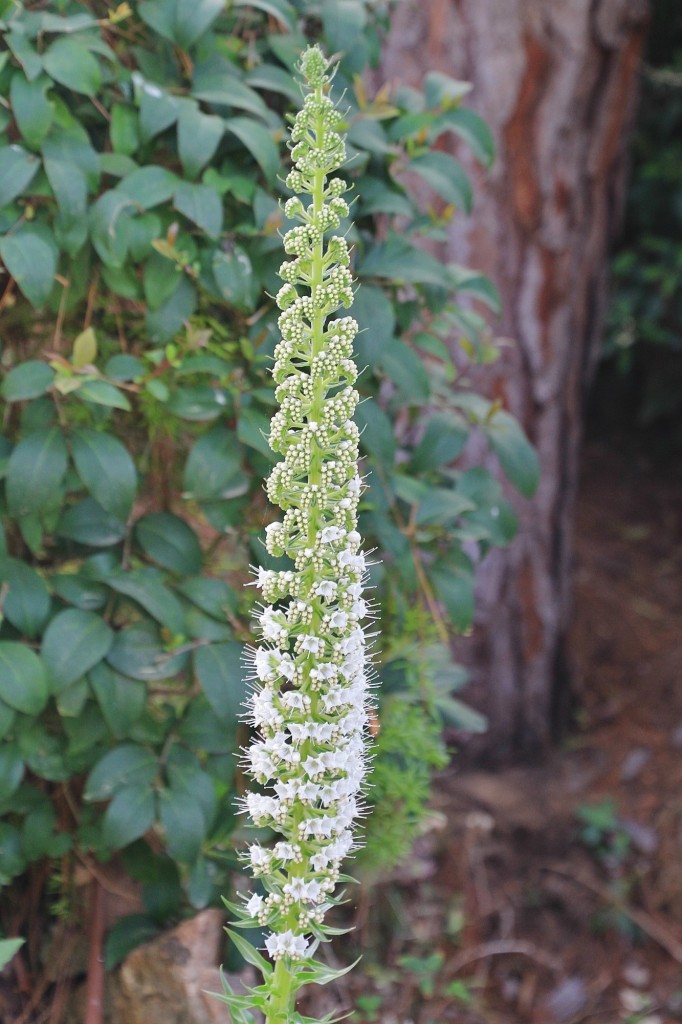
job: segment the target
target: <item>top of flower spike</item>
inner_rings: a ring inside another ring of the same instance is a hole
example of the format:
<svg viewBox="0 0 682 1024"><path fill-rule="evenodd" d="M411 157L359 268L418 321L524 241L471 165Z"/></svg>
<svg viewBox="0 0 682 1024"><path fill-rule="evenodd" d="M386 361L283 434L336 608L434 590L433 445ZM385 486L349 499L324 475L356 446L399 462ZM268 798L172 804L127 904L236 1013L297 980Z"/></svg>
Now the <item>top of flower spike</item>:
<svg viewBox="0 0 682 1024"><path fill-rule="evenodd" d="M329 81L329 77L327 73L329 64L319 45L316 44L308 47L301 57L300 68L302 76L309 87L313 88L324 85Z"/></svg>

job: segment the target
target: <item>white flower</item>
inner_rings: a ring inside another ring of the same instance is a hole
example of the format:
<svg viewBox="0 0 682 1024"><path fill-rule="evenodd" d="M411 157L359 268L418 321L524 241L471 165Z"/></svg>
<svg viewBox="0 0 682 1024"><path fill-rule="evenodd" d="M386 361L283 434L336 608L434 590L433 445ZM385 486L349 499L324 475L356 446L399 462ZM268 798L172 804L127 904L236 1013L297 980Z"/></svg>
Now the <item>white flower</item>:
<svg viewBox="0 0 682 1024"><path fill-rule="evenodd" d="M254 893L253 893L248 901L245 905L245 908L248 914L252 917L257 917L264 907L264 896Z"/></svg>
<svg viewBox="0 0 682 1024"><path fill-rule="evenodd" d="M324 648L323 640L316 636L302 633L299 639L301 650L309 653L315 655L321 654Z"/></svg>
<svg viewBox="0 0 682 1024"><path fill-rule="evenodd" d="M304 935L296 935L290 930L279 933L272 932L265 940L265 945L268 952L271 957L276 960L283 956L287 955L295 959L302 959L306 955L309 945Z"/></svg>
<svg viewBox="0 0 682 1024"><path fill-rule="evenodd" d="M339 610L335 611L330 618L330 622L333 628L341 630L345 628L348 622L348 616L346 612Z"/></svg>
<svg viewBox="0 0 682 1024"><path fill-rule="evenodd" d="M315 595L323 597L327 601L333 600L336 594L337 589L337 585L334 581L326 580L316 584L314 591Z"/></svg>
<svg viewBox="0 0 682 1024"><path fill-rule="evenodd" d="M323 528L320 533L319 537L321 544L327 544L332 543L344 537L345 531L335 525L331 525Z"/></svg>

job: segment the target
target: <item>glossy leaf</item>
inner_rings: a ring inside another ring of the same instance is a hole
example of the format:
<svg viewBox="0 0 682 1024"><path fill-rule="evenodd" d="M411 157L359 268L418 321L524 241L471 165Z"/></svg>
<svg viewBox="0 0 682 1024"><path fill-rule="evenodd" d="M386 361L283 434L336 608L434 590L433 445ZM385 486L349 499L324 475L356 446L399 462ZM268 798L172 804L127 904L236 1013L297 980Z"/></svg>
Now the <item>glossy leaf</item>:
<svg viewBox="0 0 682 1024"><path fill-rule="evenodd" d="M6 588L3 603L4 616L20 632L30 637L35 637L40 632L50 612L50 596L45 582L42 576L24 562L13 558L6 558L0 561L0 579Z"/></svg>
<svg viewBox="0 0 682 1024"><path fill-rule="evenodd" d="M6 267L29 302L36 307L43 306L53 287L57 266L57 256L54 244L49 241L44 232L39 231L29 223L18 229L15 233L6 235L0 239L0 255Z"/></svg>
<svg viewBox="0 0 682 1024"><path fill-rule="evenodd" d="M107 662L122 675L141 680L154 680L170 678L182 671L188 662L188 654L174 655L172 651L167 651L159 629L156 624L146 621L127 627L117 632L107 658Z"/></svg>
<svg viewBox="0 0 682 1024"><path fill-rule="evenodd" d="M107 583L117 593L131 598L153 618L173 634L179 634L183 632L184 618L183 609L175 596L163 583L157 570L143 568L119 573L108 578Z"/></svg>
<svg viewBox="0 0 682 1024"><path fill-rule="evenodd" d="M119 543L126 535L126 524L108 512L93 499L87 498L67 508L61 515L55 528L57 535L73 540L81 544L96 547L107 547Z"/></svg>
<svg viewBox="0 0 682 1024"><path fill-rule="evenodd" d="M18 144L0 147L0 208L5 206L18 196L22 194L30 183L40 167L40 160L34 155Z"/></svg>
<svg viewBox="0 0 682 1024"><path fill-rule="evenodd" d="M104 814L102 830L102 839L106 847L113 849L120 849L142 836L153 825L156 814L156 803L154 791L150 787L131 784L116 793Z"/></svg>
<svg viewBox="0 0 682 1024"><path fill-rule="evenodd" d="M137 521L135 528L135 537L142 550L155 562L165 568L180 575L194 574L200 570L203 560L201 550L196 534L185 521L169 513L149 513Z"/></svg>
<svg viewBox="0 0 682 1024"><path fill-rule="evenodd" d="M30 82L23 71L17 71L12 77L10 88L10 98L13 114L21 135L30 148L38 148L51 126L53 115L53 107L45 94L51 83L45 77Z"/></svg>
<svg viewBox="0 0 682 1024"><path fill-rule="evenodd" d="M84 799L91 802L107 800L122 789L134 785L141 787L151 784L158 771L158 761L154 754L145 747L131 743L124 743L105 753L92 769L86 782L84 793Z"/></svg>
<svg viewBox="0 0 682 1024"><path fill-rule="evenodd" d="M185 465L183 486L187 496L198 500L215 499L225 496L236 483L240 483L243 477L240 453L234 432L218 425L210 430L195 442Z"/></svg>
<svg viewBox="0 0 682 1024"><path fill-rule="evenodd" d="M278 149L270 132L261 124L247 117L226 118L225 125L226 129L237 137L242 144L251 154L256 162L260 166L267 181L273 184L280 167L280 158Z"/></svg>
<svg viewBox="0 0 682 1024"><path fill-rule="evenodd" d="M129 198L134 205L144 210L148 210L169 200L178 186L179 180L175 174L163 167L151 165L134 170L120 181L116 191Z"/></svg>
<svg viewBox="0 0 682 1024"><path fill-rule="evenodd" d="M246 688L244 682L244 671L242 659L243 649L241 644L233 642L203 645L195 650L193 656L194 670L204 693L215 713L223 719L236 719L240 713L239 709L246 696Z"/></svg>
<svg viewBox="0 0 682 1024"><path fill-rule="evenodd" d="M144 682L128 678L115 671L105 662L101 662L89 672L89 681L107 725L115 737L120 738L128 736L132 728L142 715L146 704L146 688Z"/></svg>
<svg viewBox="0 0 682 1024"><path fill-rule="evenodd" d="M110 434L85 428L73 430L71 437L72 453L76 469L83 483L98 504L117 519L125 523L129 515L137 488L137 474L134 463L128 451L121 442Z"/></svg>
<svg viewBox="0 0 682 1024"><path fill-rule="evenodd" d="M212 238L218 237L222 228L223 210L219 195L214 189L206 185L183 182L177 188L175 192L174 205L176 209Z"/></svg>
<svg viewBox="0 0 682 1024"><path fill-rule="evenodd" d="M92 612L75 609L68 609L57 614L50 622L44 634L41 651L53 692L59 693L78 680L107 655L114 638L112 630L100 616Z"/></svg>
<svg viewBox="0 0 682 1024"><path fill-rule="evenodd" d="M47 363L36 360L29 360L13 367L6 375L2 383L0 392L5 400L11 402L36 398L48 391L55 379L55 372Z"/></svg>
<svg viewBox="0 0 682 1024"><path fill-rule="evenodd" d="M37 715L44 707L47 701L48 693L44 667L38 655L28 647L20 643L0 641L0 698L13 709L27 715Z"/></svg>
<svg viewBox="0 0 682 1024"><path fill-rule="evenodd" d="M184 172L190 178L195 178L213 156L225 131L222 118L201 112L197 106L188 104L183 108L177 123L178 149Z"/></svg>
<svg viewBox="0 0 682 1024"><path fill-rule="evenodd" d="M102 75L98 60L77 38L61 37L50 44L42 57L44 68L48 75L62 85L74 91L91 97L98 93L102 80Z"/></svg>
<svg viewBox="0 0 682 1024"><path fill-rule="evenodd" d="M159 796L159 817L165 831L166 846L171 857L182 863L192 863L200 852L205 836L206 829L204 816L195 796L186 789L161 789Z"/></svg>
<svg viewBox="0 0 682 1024"><path fill-rule="evenodd" d="M41 511L54 498L67 467L67 451L61 432L57 427L37 430L20 440L13 450L9 460L6 479L6 496L10 514L17 518Z"/></svg>

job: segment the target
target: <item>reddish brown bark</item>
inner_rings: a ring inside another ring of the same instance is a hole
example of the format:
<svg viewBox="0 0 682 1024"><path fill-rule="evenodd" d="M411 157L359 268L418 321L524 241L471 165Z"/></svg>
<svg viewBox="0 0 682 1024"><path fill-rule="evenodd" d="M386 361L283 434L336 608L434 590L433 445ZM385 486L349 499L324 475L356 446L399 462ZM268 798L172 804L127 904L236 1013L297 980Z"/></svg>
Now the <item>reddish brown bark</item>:
<svg viewBox="0 0 682 1024"><path fill-rule="evenodd" d="M501 290L504 312L499 332L515 340L484 382L490 394L502 394L537 446L542 462L542 480L534 501L519 504L520 534L510 549L490 555L480 572L477 626L472 640L463 642L463 653L473 664L477 687L490 720L489 745L499 755L546 746L567 702L566 631L570 616L571 534L585 395L598 348L607 293L607 251L621 208L628 137L635 104L640 55L647 14L646 0L438 0L427 3L398 3L382 66L385 78L416 83L432 68L472 81L471 103L489 122L498 144L498 158L491 174L476 172L478 197L473 218L455 220L444 255L487 272Z"/></svg>

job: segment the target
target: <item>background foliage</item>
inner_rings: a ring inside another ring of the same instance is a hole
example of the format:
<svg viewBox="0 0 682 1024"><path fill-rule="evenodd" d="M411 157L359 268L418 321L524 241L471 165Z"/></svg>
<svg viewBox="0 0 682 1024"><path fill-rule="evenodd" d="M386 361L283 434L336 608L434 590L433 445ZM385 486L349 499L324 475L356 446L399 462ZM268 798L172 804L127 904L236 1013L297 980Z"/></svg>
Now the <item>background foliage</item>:
<svg viewBox="0 0 682 1024"><path fill-rule="evenodd" d="M490 137L482 121L460 104L467 87L435 72L426 76L423 93L403 87L369 98L359 74L378 56L384 5L354 0L288 3L284 0L144 0L114 9L103 3L18 4L1 0L0 97L0 256L3 262L2 440L2 625L0 632L0 881L30 886L32 864L51 856L68 892L76 863L105 863L120 850L125 868L141 884L145 910L110 935L108 963L186 908L206 906L225 888L238 829L233 806L243 687L239 651L249 632L248 564L269 561L259 539L269 515L261 485L271 457L264 436L274 400L267 369L276 340L274 293L280 256L284 115L300 98L291 70L307 38L343 55L335 84L348 105L349 171L358 189L350 231L361 288L353 312L366 330L358 342L362 393L376 400L360 406L364 454L372 485L362 515L362 529L380 559L371 578L380 608L382 700L375 779L381 810L370 827L366 867L377 872L407 849L427 797L432 767L444 763L443 721L462 729L482 729L481 719L453 696L466 679L449 655L450 630L467 630L472 620L474 563L491 545L505 543L514 532L514 514L488 470L455 466L473 432L484 434L510 480L526 495L536 485L536 458L512 417L466 388L465 362L496 357L479 310L498 306L492 285L473 271L440 263L417 247L439 236L450 215L471 209L471 188L459 161L433 147L445 133L454 133L486 164L493 158ZM420 208L410 186L419 180L431 188L432 203ZM456 358L447 342L459 338Z"/></svg>
<svg viewBox="0 0 682 1024"><path fill-rule="evenodd" d="M641 100L633 147L632 168L623 233L619 241L613 263L612 296L606 350L607 363L602 386L597 393L609 406L612 419L627 410L628 418L634 409L640 423L671 425L682 407L682 293L679 284L682 267L682 50L682 20L674 0L657 0L653 7L642 86ZM615 400L605 396L615 386Z"/></svg>

